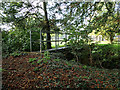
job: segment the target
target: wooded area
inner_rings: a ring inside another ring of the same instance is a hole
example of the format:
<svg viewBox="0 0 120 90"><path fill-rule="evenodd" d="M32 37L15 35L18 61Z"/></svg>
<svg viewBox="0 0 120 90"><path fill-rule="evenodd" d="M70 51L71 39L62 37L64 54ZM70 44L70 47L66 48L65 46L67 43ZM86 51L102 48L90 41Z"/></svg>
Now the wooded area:
<svg viewBox="0 0 120 90"><path fill-rule="evenodd" d="M0 17L2 18L1 34L2 32L2 49L3 65L2 69L3 73L3 84L2 88L6 90L7 89L16 89L49 88L83 88L107 88L116 89L120 88L120 78L119 74L120 64L120 44L119 46L120 40L120 2L59 2L48 2L32 1L34 2L26 1L22 2L1 2L1 12ZM56 49L59 47L65 47L58 50ZM53 47L55 50L50 51ZM2 28L3 26L6 28ZM41 51L44 50L44 52Z"/></svg>

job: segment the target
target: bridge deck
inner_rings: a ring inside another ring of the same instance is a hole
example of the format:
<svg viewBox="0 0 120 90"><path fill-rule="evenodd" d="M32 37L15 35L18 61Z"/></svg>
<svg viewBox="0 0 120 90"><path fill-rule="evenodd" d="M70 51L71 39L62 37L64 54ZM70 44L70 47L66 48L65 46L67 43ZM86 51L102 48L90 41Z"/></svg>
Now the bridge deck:
<svg viewBox="0 0 120 90"><path fill-rule="evenodd" d="M36 51L28 52L23 52L21 53L30 54L40 54L45 52L46 51L53 52L51 51L56 51L68 48L66 47L58 47L60 48L56 48L44 50L40 53L40 51Z"/></svg>
<svg viewBox="0 0 120 90"><path fill-rule="evenodd" d="M41 53L39 52L41 51L37 51L27 52L23 52L21 53L33 54L39 54L46 52L44 51L49 51L49 52L61 50L66 48L68 47L61 47L57 48L50 49L44 50L43 49Z"/></svg>
<svg viewBox="0 0 120 90"><path fill-rule="evenodd" d="M68 47L58 47L60 48L56 48L45 50L41 51L43 52L48 51L52 51L59 50L67 48Z"/></svg>

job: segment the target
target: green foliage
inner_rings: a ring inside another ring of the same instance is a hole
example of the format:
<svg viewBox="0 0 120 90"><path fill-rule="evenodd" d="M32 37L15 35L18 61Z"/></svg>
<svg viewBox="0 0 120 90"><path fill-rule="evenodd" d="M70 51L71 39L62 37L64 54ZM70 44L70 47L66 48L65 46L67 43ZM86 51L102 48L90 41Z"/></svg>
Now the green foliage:
<svg viewBox="0 0 120 90"><path fill-rule="evenodd" d="M2 68L0 68L0 72L6 71L8 71Z"/></svg>
<svg viewBox="0 0 120 90"><path fill-rule="evenodd" d="M83 49L86 44L85 39L85 37L83 41L83 39L80 39L80 35L82 35L74 30L72 30L72 34L70 35L69 36L67 46L68 44L70 48L73 55L74 54L75 55L77 62L79 58L79 55L80 57L82 52L78 52L81 51L82 47ZM87 34L83 33L82 36L83 34L83 36ZM76 34L75 35L75 33L76 33ZM74 39L73 40L73 38L74 38Z"/></svg>
<svg viewBox="0 0 120 90"><path fill-rule="evenodd" d="M44 56L49 56L50 52L49 54L49 51L45 51L44 54Z"/></svg>
<svg viewBox="0 0 120 90"><path fill-rule="evenodd" d="M11 86L12 87L14 84L18 83L18 86L16 86L21 88L21 85L23 85L22 87L29 88L30 89L30 87L32 88L34 87L34 88L53 88L54 87L68 88L67 87L70 87L70 88L105 88L108 89L108 88L116 89L119 88L118 83L119 83L119 69L115 69L115 70L109 70L109 69L100 69L95 67L92 67L90 66L88 67L88 66L82 64L80 64L76 62L72 62L72 61L65 61L65 60L61 60L58 62L58 61L54 61L54 59L49 60L48 63L45 63L42 60L41 63L38 65L38 63L36 61L34 63L35 65L32 65L32 68L31 65L29 65L30 63L27 62L29 60L28 57L32 57L29 55L24 57L24 58L22 58L23 56L19 57L19 58L9 58L7 61L11 62L12 64L9 65L9 68L8 68L8 65L3 64L4 65L4 67L7 67L3 69L8 69L9 70L15 69L18 68L18 66L16 66L16 63L18 63L19 66L19 63L21 63L20 66L22 65L23 67L19 67L20 68L23 70L22 72L25 72L25 73L21 73L21 71L16 72L15 74L14 72L7 72L6 71L5 72L3 71L3 74L9 77L7 80L9 81L9 79L15 78L16 76L18 76L18 78L16 79L13 82L10 82L10 83L15 83ZM26 80L27 83L30 80L27 78L28 77L28 74L32 81L34 79L34 81L33 82L39 82L39 84L37 85L37 87L36 86L32 85L32 87L31 87L31 83L30 86L28 86L26 87L27 86L21 83L21 81L23 81L22 79L20 79L21 77L19 77L19 76L23 75L24 76L24 80ZM22 62L25 60L26 61L26 63L21 63ZM29 70L28 73L26 73L26 70ZM38 55L36 58L40 58ZM6 81L6 78L4 78L5 76L3 78ZM18 79L20 79L20 81L18 82ZM12 77L9 76L14 75ZM5 73L8 73L8 74L5 74ZM27 65L28 67L25 66ZM15 66L14 68L12 67ZM4 60L6 60L5 58ZM15 72L16 70L14 70ZM8 85L8 83L6 85ZM4 61L4 62L7 63Z"/></svg>
<svg viewBox="0 0 120 90"><path fill-rule="evenodd" d="M31 63L37 60L37 58L29 58L29 62Z"/></svg>
<svg viewBox="0 0 120 90"><path fill-rule="evenodd" d="M28 38L29 36L30 35L21 30L21 32L20 32L16 30L17 31L9 31L5 32L7 31L2 31L2 35L3 33L2 37L3 43L2 44L3 48L2 53L3 51L3 56L7 55L5 54L9 55L11 53L15 52L16 50L16 52L25 50L26 48L26 51L28 47L29 49L29 39Z"/></svg>
<svg viewBox="0 0 120 90"><path fill-rule="evenodd" d="M15 51L29 51L30 49L30 40L29 36L30 38L29 29L26 28L26 29L17 28L17 27L9 31L2 31L2 42L3 40L2 44L3 48L2 47L3 57L5 57L9 55ZM33 32L32 35L32 41L36 41L37 40L38 41L40 37L39 33L37 32ZM39 49L39 42L32 42L32 47L35 47L31 49L34 51L40 50Z"/></svg>
<svg viewBox="0 0 120 90"><path fill-rule="evenodd" d="M33 65L36 63L32 62L32 66Z"/></svg>
<svg viewBox="0 0 120 90"><path fill-rule="evenodd" d="M2 70L4 69L0 68L0 72L2 72Z"/></svg>
<svg viewBox="0 0 120 90"><path fill-rule="evenodd" d="M90 58L91 51L89 50L91 49L90 44L87 43L91 43L92 40L88 37L88 34L92 32L93 28L94 27L91 27L91 18L92 19L94 15L93 15L95 11L100 7L96 5L99 5L99 3L87 3L89 2L83 3L76 3L72 2L72 4L71 2L69 6L68 4L68 9L66 10L69 10L67 15L65 16L64 21L66 21L64 25L64 31L69 34L69 37L66 39L65 37L64 41L67 41L67 45L69 46L72 53L75 57L77 62L80 61L81 63L84 62L88 62L87 64L89 64L89 60L85 58ZM85 25L84 21L88 16L90 19L90 20L89 20L87 25ZM90 13L89 11L90 9ZM84 57L84 61L83 59ZM71 7L73 8L70 8Z"/></svg>
<svg viewBox="0 0 120 90"><path fill-rule="evenodd" d="M94 17L91 23L92 23L92 26L90 27L93 27L95 31L96 35L97 33L101 35L109 40L110 40L111 44L113 43L113 39L116 33L118 33L119 29L119 14L118 7L114 7L119 3L111 2L109 3L105 3L103 6L103 10L100 11L98 10L97 9L98 15ZM114 9L117 8L117 10Z"/></svg>
<svg viewBox="0 0 120 90"><path fill-rule="evenodd" d="M103 88L107 88L107 86L112 87L110 86L115 87L116 87L118 86L114 84L118 82L118 74L113 72L110 72L110 69L109 71L104 69L105 70L97 68L84 65L80 64L79 63L79 66L77 62L72 63L71 61L60 60L58 63L58 61L54 62L54 60L50 60L49 63L49 65L44 65L46 66L39 69L40 70L44 69L48 66L49 67L45 72L44 70L44 75L42 72L38 78L42 81L40 82L45 81L49 82L47 83L46 86L51 87L57 87L61 86L61 88L64 87L72 87L72 82L74 82L74 87L79 88L83 87L84 88L88 87L91 88L98 88L102 87ZM115 78L117 81L111 79L111 77ZM55 86L54 84L47 84L49 83L55 83ZM38 69L37 67L35 71L38 71ZM66 85L64 81L64 79L66 81ZM71 81L69 84L69 80ZM40 63L45 63L43 62L42 62ZM43 87L45 87L44 85Z"/></svg>
<svg viewBox="0 0 120 90"><path fill-rule="evenodd" d="M44 62L42 63L47 63L49 61L46 59L42 61Z"/></svg>
<svg viewBox="0 0 120 90"><path fill-rule="evenodd" d="M45 51L44 53L44 57L40 60L43 60L44 63L48 63L46 62L51 59L49 54L51 54L47 51ZM40 61L39 59L38 63Z"/></svg>
<svg viewBox="0 0 120 90"><path fill-rule="evenodd" d="M8 32L6 31L2 31L2 54L3 58L4 58L8 56L10 52L9 49L10 46L8 41L9 37L8 36Z"/></svg>
<svg viewBox="0 0 120 90"><path fill-rule="evenodd" d="M85 69L88 67L85 65L82 67Z"/></svg>
<svg viewBox="0 0 120 90"><path fill-rule="evenodd" d="M41 59L37 61L38 64L42 62L41 61L44 59Z"/></svg>
<svg viewBox="0 0 120 90"><path fill-rule="evenodd" d="M100 62L102 66L106 68L112 69L115 68L119 68L118 64L119 66L118 62L119 64L119 53L118 55L119 49L119 45L113 45L115 44L111 45L110 44L108 45L98 45L94 48L92 52L93 58L93 59L97 66L98 65L99 67Z"/></svg>
<svg viewBox="0 0 120 90"><path fill-rule="evenodd" d="M75 62L74 58L73 60L70 61Z"/></svg>
<svg viewBox="0 0 120 90"><path fill-rule="evenodd" d="M37 32L32 32L32 41L36 41L37 42L32 42L33 51L35 51L39 50L39 39L40 35L39 33L40 29L44 30L48 30L45 27L47 26L57 31L61 30L57 27L57 23L58 21L60 25L61 24L62 31L69 34L68 38L65 38L64 41L66 41L68 46L69 46L69 52L71 52L76 60L87 65L89 65L89 59L93 57L94 60L96 64L98 64L100 60L100 63L109 61L110 62L115 61L115 63L118 63L117 57L118 55L114 49L110 50L110 48L104 48L105 50L104 52L102 48L96 46L92 46L91 42L92 40L88 36L88 34L92 32L94 29L96 33L102 32L100 33L110 38L111 42L112 41L115 34L118 31L119 12L115 9L118 3L113 2L107 3L109 2L91 2L93 3L85 2L76 2L58 3L54 3L54 5L49 7L50 11L49 23L43 20L44 15L43 17L39 12L39 10L37 10L33 13L30 8L32 7L32 3L16 2L7 2L3 3L2 1L2 5L1 7L3 11L2 15L1 15L3 23L13 23L12 27L13 26L9 31L2 31L3 43L3 56L7 56L15 51L29 51L30 47L30 41L29 34L30 30L35 31L39 31ZM46 61L51 59L51 54L50 56L48 52L44 52L44 57L37 61L39 63L43 62L46 63L48 62ZM62 57L64 59L65 55L61 54L60 54L53 56L54 60ZM62 18L58 19L56 19L55 14L63 15L62 16ZM20 13L22 9L29 9L24 11L25 14ZM61 7L64 3L65 8L61 11ZM45 47L43 43L42 42L42 51ZM19 56L19 54L14 53L13 55L15 56ZM42 34L42 40L44 40L44 34ZM34 7L38 9L38 6ZM95 15L97 11L98 15ZM85 23L87 19L88 23ZM56 12L56 9L59 10ZM56 7L58 7L60 8L56 8ZM34 9L35 8L31 9L34 10ZM51 14L54 13L53 15ZM19 14L21 15L16 15ZM115 55L110 55L113 54Z"/></svg>
<svg viewBox="0 0 120 90"><path fill-rule="evenodd" d="M33 66L37 63L40 67L36 67L35 66L34 71L41 71L40 75L38 79L41 79L39 83L40 87L67 87L67 88L71 87L75 88L76 86L78 87L97 88L101 87L104 88L109 87L113 89L119 87L117 86L118 78L118 73L107 71L86 66L87 65L89 65L89 59L92 58L94 65L100 65L107 68L118 68L119 62L120 64L119 57L119 53L118 53L120 49L115 46L107 45L102 46L98 45L94 46L91 42L92 41L88 36L94 29L96 33L101 32L101 34L106 36L110 38L111 43L112 41L114 36L117 31L118 31L119 27L118 28L119 22L119 12L115 10L115 6L117 6L115 2L91 2L93 3L85 2L73 2L55 3L55 8L54 5L49 9L51 9L49 17L49 23L47 22L47 15L45 15L46 17L46 22L42 19L45 17L41 15L37 9L40 6L33 7L32 4L28 3L20 2L7 2L3 3L2 1L2 5L1 7L3 10L3 14L1 15L3 23L12 23L13 28L11 30L7 31L2 31L3 43L3 55L6 55L12 53L13 56L19 56L20 53L13 53L15 51L29 51L29 41L30 43L29 33L30 29L33 31L39 31L39 29L48 30L51 28L55 29L56 31L60 31L59 30L56 26L58 23L55 22L59 22L60 26L62 27L62 31L69 34L68 38L64 39L69 47L69 51L73 54L76 59L76 61L82 63L87 64L83 66L75 62L64 61L59 58L62 57L66 57L62 54L57 53L53 60L52 61L51 56L48 51L44 53L43 58L41 55L40 59L34 58L30 58L29 61ZM32 36L33 34L32 40L35 41L35 40L39 41L40 34L35 32L33 32ZM39 50L39 42L33 42L32 46L34 47L32 51ZM61 18L57 20L55 16L56 13L61 16L62 16L62 20ZM21 13L22 8L24 12L24 8L25 10L25 14ZM64 6L63 5L66 7L62 10L60 6ZM36 12L34 13L30 12L34 10L35 9ZM48 34L47 40L51 38ZM46 7L45 2L44 3L44 7ZM87 19L88 23L85 23ZM45 71L43 73L42 70L43 70ZM46 12L46 9L42 9L45 10ZM96 15L94 14L99 13Z"/></svg>
<svg viewBox="0 0 120 90"><path fill-rule="evenodd" d="M16 57L21 55L21 53L19 52L14 52L9 55Z"/></svg>
<svg viewBox="0 0 120 90"><path fill-rule="evenodd" d="M67 61L66 60L66 64L69 66L72 66L72 64Z"/></svg>
<svg viewBox="0 0 120 90"><path fill-rule="evenodd" d="M34 46L33 51L38 50L39 50L39 44L38 39L39 41L40 35L38 32L40 31L41 27L39 27L37 26L41 24L41 22L42 18L41 20L40 18L36 16L35 15L39 14L39 17L40 15L40 13L32 13L30 12L32 11L27 11L25 10L26 14L27 15L23 15L23 13L19 13L22 10L26 9L26 8L29 9L32 7L30 3L30 6L29 3L22 2L16 3L18 2L1 2L1 7L3 11L0 16L2 18L2 22L5 23L12 23L12 28L8 31L2 31L2 34L3 44L2 44L4 48L3 49L3 57L5 57L9 55L11 53L15 51L29 51L30 49L30 28L33 31L39 31L37 32L32 32L32 41L36 41L38 42L32 42L32 44L33 48ZM18 13L20 14L18 15L17 15ZM41 48L44 49L44 47ZM25 16L28 15L27 17ZM31 15L29 14L31 13ZM34 15L35 17L33 17Z"/></svg>
<svg viewBox="0 0 120 90"><path fill-rule="evenodd" d="M51 59L49 54L51 54L47 51L45 52L44 53L43 58L39 59L37 62L39 65L43 60L43 63L47 63L49 59L50 60Z"/></svg>
<svg viewBox="0 0 120 90"><path fill-rule="evenodd" d="M39 71L39 69L40 68L36 67L35 66L34 71Z"/></svg>
<svg viewBox="0 0 120 90"><path fill-rule="evenodd" d="M54 52L56 53L51 53L50 57L53 59L64 59L65 60L66 59L64 55L64 53L60 52Z"/></svg>
<svg viewBox="0 0 120 90"><path fill-rule="evenodd" d="M52 59L55 61L59 62L61 60L59 59Z"/></svg>

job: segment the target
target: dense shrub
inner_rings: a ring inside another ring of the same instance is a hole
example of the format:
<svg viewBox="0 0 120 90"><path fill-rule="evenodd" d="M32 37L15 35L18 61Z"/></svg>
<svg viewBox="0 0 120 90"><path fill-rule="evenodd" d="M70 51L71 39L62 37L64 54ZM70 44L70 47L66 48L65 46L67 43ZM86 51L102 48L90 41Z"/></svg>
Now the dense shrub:
<svg viewBox="0 0 120 90"><path fill-rule="evenodd" d="M20 30L22 31L16 30L11 30L9 31L2 31L2 48L3 58L8 56L9 54L10 56L10 53L21 51L30 51L30 36L28 31ZM39 41L35 42L32 42L32 50L35 51L39 51L40 46ZM33 33L32 41L34 41L38 40L40 36L39 37L39 33L38 32L36 36L36 33Z"/></svg>
<svg viewBox="0 0 120 90"><path fill-rule="evenodd" d="M100 62L102 67L103 66L105 68L113 69L114 68L119 68L119 66L118 66L120 62L119 61L120 57L118 51L119 53L120 48L119 50L119 45L111 44L107 44L109 45L96 45L96 47L94 49L92 54L93 58L94 61L97 66L100 66Z"/></svg>
<svg viewBox="0 0 120 90"><path fill-rule="evenodd" d="M89 61L90 57L90 54L89 50L91 47L92 52L91 53L92 54L93 66L95 66L101 68L113 69L117 69L120 68L119 63L120 63L119 59L120 60L119 52L120 48L119 45L115 44L109 44L101 45L103 44L91 45L89 48L89 45L85 44L81 46L78 46L81 48L76 47L73 53L70 47L68 51L70 52L71 50L71 54L76 55L77 55L79 62L79 63L87 65L90 65ZM68 56L70 57L71 55L69 54ZM75 55L74 58L75 59L76 59Z"/></svg>

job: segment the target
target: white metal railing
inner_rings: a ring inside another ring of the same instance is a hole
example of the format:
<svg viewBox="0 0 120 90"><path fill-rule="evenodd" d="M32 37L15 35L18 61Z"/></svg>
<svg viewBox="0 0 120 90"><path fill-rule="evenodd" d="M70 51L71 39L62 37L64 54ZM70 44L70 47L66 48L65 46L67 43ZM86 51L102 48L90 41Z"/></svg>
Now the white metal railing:
<svg viewBox="0 0 120 90"><path fill-rule="evenodd" d="M61 42L62 40L62 43L64 38L68 39L67 38L67 33L56 32L50 31L49 33L51 34L55 34L54 39L52 37L51 40L42 40L42 33L48 33L47 31L42 31L42 29L39 30L41 31L31 31L30 29L30 52L32 52L32 42L39 42L40 46L40 54L42 51L42 43L45 42L55 42L55 48L56 50L59 46L59 42ZM32 32L39 32L40 33L40 37L39 41L32 41ZM59 36L60 34L64 36L61 38ZM67 42L66 40L65 45Z"/></svg>

